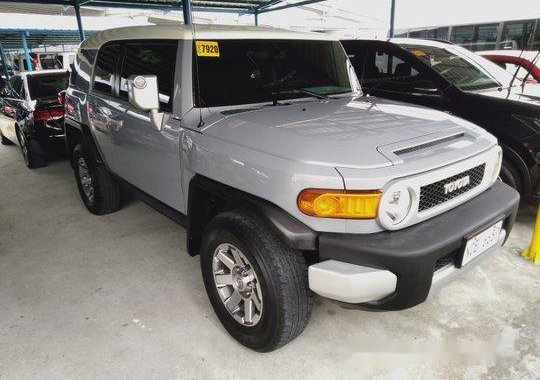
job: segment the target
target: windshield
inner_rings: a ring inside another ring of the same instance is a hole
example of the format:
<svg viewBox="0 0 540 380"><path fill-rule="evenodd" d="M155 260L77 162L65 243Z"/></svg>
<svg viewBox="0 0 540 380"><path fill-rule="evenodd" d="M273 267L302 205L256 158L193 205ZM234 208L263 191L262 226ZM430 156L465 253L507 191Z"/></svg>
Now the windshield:
<svg viewBox="0 0 540 380"><path fill-rule="evenodd" d="M55 98L60 91L67 89L69 82L69 75L66 71L65 72L57 73L34 75L28 75L27 77L30 99Z"/></svg>
<svg viewBox="0 0 540 380"><path fill-rule="evenodd" d="M195 66L194 75L197 106L210 107L256 103L314 96L324 96L352 92L347 67L347 58L339 41L285 40L218 40L216 41L196 41L194 45L194 58Z"/></svg>
<svg viewBox="0 0 540 380"><path fill-rule="evenodd" d="M471 91L510 86L512 76L503 69L486 59L464 49L456 46L450 46L447 48L442 48L430 46L400 44L401 47L407 50L432 67L438 73L448 81L463 91Z"/></svg>

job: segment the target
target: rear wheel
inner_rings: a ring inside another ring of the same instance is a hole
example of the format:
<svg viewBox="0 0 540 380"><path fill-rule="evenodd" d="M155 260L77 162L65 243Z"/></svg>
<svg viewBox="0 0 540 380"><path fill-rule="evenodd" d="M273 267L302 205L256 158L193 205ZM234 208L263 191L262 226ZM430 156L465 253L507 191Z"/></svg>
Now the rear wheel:
<svg viewBox="0 0 540 380"><path fill-rule="evenodd" d="M111 175L103 165L96 164L95 161L86 150L83 145L78 144L73 150L71 159L74 165L74 172L77 185L81 198L87 209L92 213L98 215L102 215L114 212L120 209L121 205L120 198L120 188Z"/></svg>
<svg viewBox="0 0 540 380"><path fill-rule="evenodd" d="M523 190L523 182L519 173L515 166L506 160L503 160L503 163L501 167L500 176L503 182L507 184L515 189L524 197Z"/></svg>
<svg viewBox="0 0 540 380"><path fill-rule="evenodd" d="M306 265L301 254L290 248L279 239L264 222L254 215L241 211L230 211L214 217L205 230L201 253L201 268L206 289L212 305L218 317L228 332L238 341L249 348L263 352L275 350L297 337L304 329L310 317L311 311L311 296L308 286Z"/></svg>
<svg viewBox="0 0 540 380"><path fill-rule="evenodd" d="M23 158L26 165L29 169L33 169L43 167L47 165L47 159L42 155L36 152L40 151L39 143L35 140L28 137L23 131L18 128L17 131L17 135Z"/></svg>

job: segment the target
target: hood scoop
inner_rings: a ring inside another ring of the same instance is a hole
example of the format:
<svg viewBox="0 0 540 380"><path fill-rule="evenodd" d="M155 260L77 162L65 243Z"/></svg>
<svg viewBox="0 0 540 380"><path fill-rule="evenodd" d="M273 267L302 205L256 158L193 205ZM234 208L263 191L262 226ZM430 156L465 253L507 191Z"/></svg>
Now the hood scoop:
<svg viewBox="0 0 540 380"><path fill-rule="evenodd" d="M465 129L460 127L455 127L428 134L417 138L405 140L400 142L381 146L377 148L379 152L391 161L394 165L401 164L405 161L412 161L416 159L423 158L442 153L446 151L464 148L468 147L474 143L476 139L473 135L466 133Z"/></svg>
<svg viewBox="0 0 540 380"><path fill-rule="evenodd" d="M458 133L450 136L437 139L424 143L403 148L398 149L392 152L398 156L406 155L420 150L426 149L452 141L464 137L464 133Z"/></svg>

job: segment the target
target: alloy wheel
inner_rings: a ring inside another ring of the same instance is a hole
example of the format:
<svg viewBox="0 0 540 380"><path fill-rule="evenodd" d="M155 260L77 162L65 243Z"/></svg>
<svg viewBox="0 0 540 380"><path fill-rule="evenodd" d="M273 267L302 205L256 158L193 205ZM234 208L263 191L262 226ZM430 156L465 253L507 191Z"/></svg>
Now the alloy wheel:
<svg viewBox="0 0 540 380"><path fill-rule="evenodd" d="M83 191L88 201L88 202L92 203L94 200L94 188L92 178L86 162L83 157L79 157L78 162L78 172L79 180L81 184Z"/></svg>
<svg viewBox="0 0 540 380"><path fill-rule="evenodd" d="M20 132L19 135L19 140L22 153L24 161L27 166L29 165L29 159L28 148L26 138L23 132Z"/></svg>
<svg viewBox="0 0 540 380"><path fill-rule="evenodd" d="M229 243L225 243L220 245L214 250L212 265L214 281L216 288L222 302L230 314L236 321L245 326L255 326L261 319L263 308L263 301L260 283L252 265L240 249Z"/></svg>

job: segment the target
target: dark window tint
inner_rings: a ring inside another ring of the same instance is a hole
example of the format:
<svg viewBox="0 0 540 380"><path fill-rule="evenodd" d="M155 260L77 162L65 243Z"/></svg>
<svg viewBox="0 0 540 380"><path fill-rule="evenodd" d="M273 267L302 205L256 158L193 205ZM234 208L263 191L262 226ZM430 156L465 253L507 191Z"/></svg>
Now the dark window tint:
<svg viewBox="0 0 540 380"><path fill-rule="evenodd" d="M128 97L127 83L130 76L139 75L156 75L158 81L159 97L162 110L170 111L172 108L172 99L174 84L174 70L176 61L177 47L177 41L167 41L161 42L155 40L150 43L127 44L121 71L120 90L120 96L126 100Z"/></svg>
<svg viewBox="0 0 540 380"><path fill-rule="evenodd" d="M467 57L448 50L435 47L425 46L402 45L403 48L409 51L427 64L444 78L462 90L467 91L471 91L497 87L502 85L496 77L496 75L489 72L488 69Z"/></svg>
<svg viewBox="0 0 540 380"><path fill-rule="evenodd" d="M473 38L474 26L461 26L453 27L451 33L450 41L455 43L469 48Z"/></svg>
<svg viewBox="0 0 540 380"><path fill-rule="evenodd" d="M424 39L428 38L428 30L424 30L426 29L422 30L412 31L409 33L409 37L412 38Z"/></svg>
<svg viewBox="0 0 540 380"><path fill-rule="evenodd" d="M421 74L411 64L396 56L387 52L380 50L378 51L370 49L352 57L352 61L358 76L361 80L361 84L368 90L373 89L396 92L406 92L410 90L412 84L422 79ZM359 51L351 49L350 51Z"/></svg>
<svg viewBox="0 0 540 380"><path fill-rule="evenodd" d="M74 86L83 90L88 90L93 66L97 51L93 49L80 49L76 56L75 60L73 63L70 82Z"/></svg>
<svg viewBox="0 0 540 380"><path fill-rule="evenodd" d="M430 39L443 40L448 40L448 27L442 27L440 28L432 29L428 31L428 38Z"/></svg>
<svg viewBox="0 0 540 380"><path fill-rule="evenodd" d="M501 42L501 47L505 49L520 49L524 48L527 43L530 33L532 33L534 26L534 19L529 21L505 22Z"/></svg>
<svg viewBox="0 0 540 380"><path fill-rule="evenodd" d="M536 22L536 28L533 40L532 50L540 50L540 20L539 18Z"/></svg>
<svg viewBox="0 0 540 380"><path fill-rule="evenodd" d="M347 58L340 43L335 41L281 40L218 40L219 56L208 57L196 55L194 45L195 69L195 80L199 79L197 103L200 106L221 106L239 104L246 104L312 96L307 93L326 95L350 92L351 88L347 68Z"/></svg>
<svg viewBox="0 0 540 380"><path fill-rule="evenodd" d="M56 98L60 91L67 89L69 82L69 72L64 72L62 73L31 75L27 76L30 99L37 99Z"/></svg>
<svg viewBox="0 0 540 380"><path fill-rule="evenodd" d="M97 91L109 94L113 84L114 72L114 68L120 49L119 45L107 45L99 51L94 71L94 90Z"/></svg>
<svg viewBox="0 0 540 380"><path fill-rule="evenodd" d="M496 44L498 32L498 24L488 24L484 25L480 25L476 26L476 30L471 48L471 50L476 51L495 49L496 48Z"/></svg>

